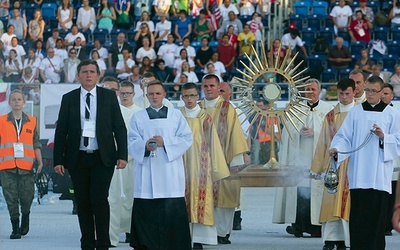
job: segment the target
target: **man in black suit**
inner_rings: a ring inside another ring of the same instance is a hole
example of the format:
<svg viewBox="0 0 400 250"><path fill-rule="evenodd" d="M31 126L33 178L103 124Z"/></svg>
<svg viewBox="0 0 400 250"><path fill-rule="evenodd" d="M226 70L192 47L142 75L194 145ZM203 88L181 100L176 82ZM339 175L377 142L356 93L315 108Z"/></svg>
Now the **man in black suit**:
<svg viewBox="0 0 400 250"><path fill-rule="evenodd" d="M81 248L86 250L101 249L108 249L110 245L109 232L109 226L110 214L108 200L108 192L115 166L122 169L127 165L127 131L125 125L115 93L109 90L96 86L99 79L100 71L95 60L83 60L78 67L78 77L82 87L63 95L55 134L54 155L55 172L63 175L65 167L69 170L75 191L78 210L78 215L81 232Z"/></svg>
<svg viewBox="0 0 400 250"><path fill-rule="evenodd" d="M112 44L111 48L109 49L108 58L108 67L109 71L113 72L118 62L118 61L123 59L122 52L123 50L127 49L129 52L129 58L133 60L133 58L132 54L133 50L132 46L128 43L126 42L126 38L125 33L119 33L117 37L117 42Z"/></svg>

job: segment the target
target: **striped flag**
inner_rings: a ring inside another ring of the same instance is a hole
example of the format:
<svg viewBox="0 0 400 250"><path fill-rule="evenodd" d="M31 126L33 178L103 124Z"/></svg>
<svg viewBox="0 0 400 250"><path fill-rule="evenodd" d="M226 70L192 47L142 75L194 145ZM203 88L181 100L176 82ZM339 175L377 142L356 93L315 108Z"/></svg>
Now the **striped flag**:
<svg viewBox="0 0 400 250"><path fill-rule="evenodd" d="M219 8L216 8L214 12L211 16L210 19L211 17L211 23L213 30L213 31L217 31L219 29L222 16Z"/></svg>

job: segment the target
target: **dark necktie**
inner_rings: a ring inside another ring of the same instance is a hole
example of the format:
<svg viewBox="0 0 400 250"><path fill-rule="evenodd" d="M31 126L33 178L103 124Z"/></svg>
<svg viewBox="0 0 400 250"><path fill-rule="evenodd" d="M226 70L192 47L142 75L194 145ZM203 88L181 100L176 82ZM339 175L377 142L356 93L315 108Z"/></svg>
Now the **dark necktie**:
<svg viewBox="0 0 400 250"><path fill-rule="evenodd" d="M90 107L90 95L92 94L88 93L87 92L86 99L86 104L87 104L85 108L85 120L89 120L90 115L89 111ZM88 137L84 137L84 146L87 147L89 143L89 139Z"/></svg>
<svg viewBox="0 0 400 250"><path fill-rule="evenodd" d="M310 108L310 111L314 111L313 110L317 105L318 107L319 101L315 102L317 103L311 104L307 102L307 104Z"/></svg>

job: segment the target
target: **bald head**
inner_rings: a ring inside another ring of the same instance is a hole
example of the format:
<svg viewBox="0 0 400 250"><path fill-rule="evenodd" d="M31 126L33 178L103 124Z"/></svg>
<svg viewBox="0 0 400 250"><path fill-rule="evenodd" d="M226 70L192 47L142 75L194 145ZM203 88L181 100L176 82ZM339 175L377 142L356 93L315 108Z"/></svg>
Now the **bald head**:
<svg viewBox="0 0 400 250"><path fill-rule="evenodd" d="M225 101L229 101L231 96L232 96L232 89L230 85L226 82L221 82L219 86L220 86L220 95Z"/></svg>

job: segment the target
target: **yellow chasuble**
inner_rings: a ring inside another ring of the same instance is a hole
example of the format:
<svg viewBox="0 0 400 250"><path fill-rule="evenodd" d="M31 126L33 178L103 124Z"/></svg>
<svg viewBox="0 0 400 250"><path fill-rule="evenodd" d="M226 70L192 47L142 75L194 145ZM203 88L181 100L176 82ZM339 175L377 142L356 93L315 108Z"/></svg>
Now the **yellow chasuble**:
<svg viewBox="0 0 400 250"><path fill-rule="evenodd" d="M235 156L241 155L249 151L245 137L242 131L241 125L234 107L229 102L225 101L220 97L215 106L216 107L205 108L206 112L211 115L214 125L217 129L218 136L225 156L226 162L229 165ZM235 208L240 206L240 179L236 178L229 178L214 183L214 193L215 207L226 208ZM206 107L204 99L199 105L202 107Z"/></svg>
<svg viewBox="0 0 400 250"><path fill-rule="evenodd" d="M350 206L350 194L348 185L347 170L348 158L340 165L339 172L339 182L338 191L334 194L329 194L325 186L323 196L320 214L320 221L321 223L340 219L349 220ZM327 114L324 120L312 164L311 171L317 174L326 173L327 168L331 166L331 158L329 154L329 150L332 139L342 124L348 112L341 112L338 103L334 109Z"/></svg>
<svg viewBox="0 0 400 250"><path fill-rule="evenodd" d="M229 176L230 174L218 136L213 124L211 116L201 109L199 114L194 118L189 118L186 113L184 106L181 110L189 125L193 134L193 141L192 145L185 153L183 157L185 169L186 182L185 197L190 223L197 223L212 226L215 224L214 219L214 209L213 182L218 181Z"/></svg>

